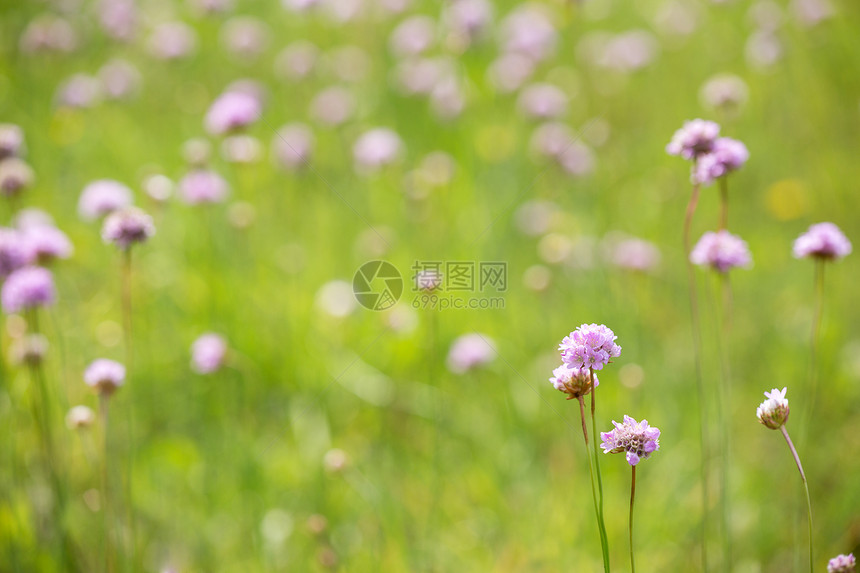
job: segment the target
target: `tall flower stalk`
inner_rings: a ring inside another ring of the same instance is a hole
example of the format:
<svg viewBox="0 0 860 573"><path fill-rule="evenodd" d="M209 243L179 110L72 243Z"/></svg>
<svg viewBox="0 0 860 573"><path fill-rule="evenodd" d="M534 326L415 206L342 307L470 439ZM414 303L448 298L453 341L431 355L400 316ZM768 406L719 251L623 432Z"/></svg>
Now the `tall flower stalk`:
<svg viewBox="0 0 860 573"><path fill-rule="evenodd" d="M635 563L633 539L633 514L635 497L636 475L636 467L642 461L648 458L659 449L660 429L650 426L646 419L639 422L626 414L621 423L613 421L614 429L608 432L601 433L602 445L605 454L618 453L625 453L626 460L632 469L631 476L631 489L628 526L631 572L635 573Z"/></svg>
<svg viewBox="0 0 860 573"><path fill-rule="evenodd" d="M683 230L683 240L685 253L689 258L687 262L688 285L691 313L700 423L700 439L702 454L702 493L701 556L703 570L708 570L706 541L708 537L707 529L710 452L707 428L707 410L702 365L702 345L701 322L696 291L695 273L693 267L695 252L703 243L708 235L691 252L690 239L692 219L698 203L701 187L720 181L720 201L719 232L709 242L719 245L726 231L728 220L728 190L726 178L727 174L738 169L747 161L749 154L744 144L734 139L719 136L720 126L713 122L697 119L685 123L673 136L666 148L667 153L692 161L691 178L693 189L686 211ZM731 542L728 527L727 482L728 442L728 428L725 418L724 390L727 382L724 378L723 386L717 394L717 409L718 423L721 429L722 465L720 476L720 500L723 535L723 569L727 571L731 563ZM724 297L729 284L724 281Z"/></svg>
<svg viewBox="0 0 860 573"><path fill-rule="evenodd" d="M555 388L567 394L569 399L577 399L579 403L583 435L589 466L593 498L605 573L610 571L608 536L606 530L603 509L603 493L596 437L596 410L595 389L600 384L594 372L603 368L612 358L620 355L621 349L615 342L617 338L611 330L605 326L594 324L583 324L563 339L559 347L563 364L553 372L554 376L549 380ZM589 441L585 413L584 396L591 393L590 407L592 424L593 450L589 451Z"/></svg>
<svg viewBox="0 0 860 573"><path fill-rule="evenodd" d="M790 410L788 401L786 397L787 387L780 390L775 388L768 392L763 393L767 399L757 408L757 416L761 424L770 429L779 430L783 436L796 463L803 485L806 499L808 526L809 568L810 573L814 573L813 529L812 508L807 479L798 454L785 425L788 419Z"/></svg>
<svg viewBox="0 0 860 573"><path fill-rule="evenodd" d="M84 381L99 395L99 416L102 427L102 445L101 486L103 506L104 525L104 570L108 573L112 573L114 569L116 547L119 543L119 535L114 535L114 519L113 512L114 506L111 493L109 464L111 459L109 444L109 401L114 392L124 384L126 373L125 367L120 363L106 359L98 359L91 363L84 373Z"/></svg>
<svg viewBox="0 0 860 573"><path fill-rule="evenodd" d="M818 365L818 351L820 339L821 321L823 312L825 267L828 262L839 260L852 252L852 244L834 223L825 222L812 225L807 232L799 236L795 241L793 247L793 254L795 258L811 258L815 262L814 295L814 307L810 338L810 345L808 405L802 419L804 428L808 426L808 422L812 414L817 393Z"/></svg>
<svg viewBox="0 0 860 573"><path fill-rule="evenodd" d="M121 298L127 367L131 370L133 363L132 302L131 294L132 280L132 246L146 241L156 233L152 217L137 207L124 207L112 212L105 218L101 232L104 242L114 244L120 251L122 259L121 268ZM132 481L134 457L128 456L128 476L126 482L126 492L128 507L133 508L133 494ZM129 509L128 520L131 541L130 552L131 560L135 561L135 527L133 511ZM133 441L133 417L131 412L126 416L129 440Z"/></svg>
<svg viewBox="0 0 860 573"><path fill-rule="evenodd" d="M53 305L56 300L56 291L51 272L43 267L22 267L8 274L0 292L0 300L4 314L22 314L26 316L29 330L29 340L36 343L24 355L37 396L31 397L34 418L37 424L41 453L45 469L55 500L52 504L53 515L52 520L60 540L60 552L65 568L70 571L79 571L71 539L63 524L66 505L66 494L56 466L58 459L54 444L52 404L42 365L45 349L45 342L40 342L38 314L40 308Z"/></svg>

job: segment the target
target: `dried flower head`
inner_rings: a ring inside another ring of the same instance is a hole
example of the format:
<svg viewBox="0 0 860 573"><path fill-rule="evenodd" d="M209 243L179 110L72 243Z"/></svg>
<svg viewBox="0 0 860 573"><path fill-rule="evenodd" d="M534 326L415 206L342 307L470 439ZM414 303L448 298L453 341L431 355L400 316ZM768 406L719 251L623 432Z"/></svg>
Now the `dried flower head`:
<svg viewBox="0 0 860 573"><path fill-rule="evenodd" d="M571 368L591 368L595 370L601 370L611 359L620 355L621 347L614 342L617 338L609 328L603 325L591 324L583 324L563 339L559 346L563 362Z"/></svg>
<svg viewBox="0 0 860 573"><path fill-rule="evenodd" d="M105 243L112 243L123 250L128 250L134 243L142 243L155 234L155 228L151 217L141 209L134 207L128 207L113 213L106 218L102 230L102 237Z"/></svg>
<svg viewBox="0 0 860 573"><path fill-rule="evenodd" d="M852 573L855 571L856 561L852 553L847 555L841 554L829 560L827 568L827 573Z"/></svg>
<svg viewBox="0 0 860 573"><path fill-rule="evenodd" d="M757 408L756 414L760 422L767 427L771 429L778 429L787 422L789 414L789 403L785 396L788 388L784 387L781 391L775 388L764 394L767 399Z"/></svg>
<svg viewBox="0 0 860 573"><path fill-rule="evenodd" d="M95 415L92 409L83 405L79 405L70 409L66 416L66 424L69 429L84 429L92 426L95 420Z"/></svg>
<svg viewBox="0 0 860 573"><path fill-rule="evenodd" d="M12 357L12 361L16 364L22 365L26 364L37 365L41 363L48 351L49 345L47 338L40 334L27 334L14 340L11 346L10 351Z"/></svg>
<svg viewBox="0 0 860 573"><path fill-rule="evenodd" d="M739 237L724 230L716 232L707 232L701 238L690 253L690 261L696 265L712 267L716 271L724 273L736 267L751 267L752 259L746 242Z"/></svg>
<svg viewBox="0 0 860 573"><path fill-rule="evenodd" d="M115 361L107 359L97 359L88 366L84 373L84 379L85 383L96 391L99 395L109 396L124 384L126 373L125 367L121 364Z"/></svg>
<svg viewBox="0 0 860 573"><path fill-rule="evenodd" d="M0 161L0 193L5 196L10 197L17 195L33 183L35 176L32 168L26 162L19 158L15 157L11 157L4 160Z"/></svg>
<svg viewBox="0 0 860 573"><path fill-rule="evenodd" d="M6 280L0 292L0 299L4 311L8 314L53 304L56 299L56 293L51 272L41 267L26 267L14 271Z"/></svg>
<svg viewBox="0 0 860 573"><path fill-rule="evenodd" d="M591 371L586 368L572 368L563 363L561 366L553 370L553 376L549 380L555 389L568 394L568 399L579 398L586 395L599 385L599 381L596 375L592 375ZM593 379L593 388L592 385L592 377Z"/></svg>
<svg viewBox="0 0 860 573"><path fill-rule="evenodd" d="M793 253L796 259L809 257L827 260L834 260L842 258L852 252L852 246L849 240L835 224L828 222L811 225L808 231L796 239L793 246Z"/></svg>
<svg viewBox="0 0 860 573"><path fill-rule="evenodd" d="M660 430L650 426L646 419L639 422L625 414L623 423L612 422L615 427L611 432L601 432L602 446L605 454L626 452L627 462L632 466L637 465L640 461L648 458L651 454L659 449L659 442Z"/></svg>
<svg viewBox="0 0 860 573"><path fill-rule="evenodd" d="M0 160L14 156L21 156L24 151L24 137L23 132L20 127L14 124L0 124Z"/></svg>
<svg viewBox="0 0 860 573"><path fill-rule="evenodd" d="M720 126L714 122L700 119L685 122L682 128L676 131L666 149L667 153L671 155L677 155L689 160L694 160L712 150L715 142L719 136Z"/></svg>

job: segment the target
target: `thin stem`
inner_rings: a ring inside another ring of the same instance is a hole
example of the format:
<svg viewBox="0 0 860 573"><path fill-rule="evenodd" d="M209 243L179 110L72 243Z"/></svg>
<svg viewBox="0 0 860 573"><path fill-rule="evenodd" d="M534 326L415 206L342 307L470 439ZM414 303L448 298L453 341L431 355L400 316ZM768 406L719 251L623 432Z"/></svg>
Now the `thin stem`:
<svg viewBox="0 0 860 573"><path fill-rule="evenodd" d="M130 247L122 252L121 275L121 297L123 321L123 329L126 357L126 366L130 371L132 367L132 307L131 284L131 268L132 260Z"/></svg>
<svg viewBox="0 0 860 573"><path fill-rule="evenodd" d="M728 185L727 176L719 177L719 182L721 202L719 225L719 230L724 230L727 228L728 218Z"/></svg>
<svg viewBox="0 0 860 573"><path fill-rule="evenodd" d="M723 570L730 571L732 560L732 542L730 528L731 518L731 510L729 496L729 468L731 464L731 430L730 426L731 414L731 391L732 379L728 345L730 340L731 308L731 288L728 273L717 273L722 293L714 292L718 308L717 316L720 323L717 336L717 342L720 364L721 382L717 396L717 412L721 438L720 489L721 526L723 533L723 549L724 553Z"/></svg>
<svg viewBox="0 0 860 573"><path fill-rule="evenodd" d="M634 551L633 544L633 515L635 494L636 476L636 465L631 466L632 470L631 489L629 516L629 545L631 569L631 573L635 573Z"/></svg>
<svg viewBox="0 0 860 573"><path fill-rule="evenodd" d="M783 424L780 428L782 434L785 439L797 465L804 488L805 492L807 505L809 556L809 567L810 573L813 573L814 566L813 545L813 526L811 502L807 480L799 457L785 426Z"/></svg>
<svg viewBox="0 0 860 573"><path fill-rule="evenodd" d="M109 459L108 423L109 417L109 400L108 396L104 394L99 394L99 410L102 426L103 440L101 472L101 483L103 507L104 527L104 554L105 572L110 573L114 570L113 561L113 546L112 539L111 514L112 508L109 490L109 471L108 467Z"/></svg>
<svg viewBox="0 0 860 573"><path fill-rule="evenodd" d="M609 569L608 554L606 547L606 543L605 534L601 520L598 504L598 496L596 487L594 461L589 446L588 432L586 421L585 407L583 397L577 397L579 403L580 409L582 428L586 453L589 463L590 477L594 507L601 547L602 554L604 561L604 570L608 573Z"/></svg>
<svg viewBox="0 0 860 573"><path fill-rule="evenodd" d="M804 428L808 427L808 423L813 411L817 388L818 370L817 365L822 315L823 311L825 261L816 258L815 262L814 295L814 311L811 329L809 373L810 386L808 403ZM801 442L803 442L803 436L801 436Z"/></svg>
<svg viewBox="0 0 860 573"><path fill-rule="evenodd" d="M122 252L121 274L122 278L122 291L121 295L126 357L126 366L130 382L134 374L133 364L134 360L132 318L132 256L131 247ZM136 541L132 482L133 476L134 457L133 448L127 458L127 474L125 482L126 503L128 508L127 519L130 543L129 551L123 554L134 563L136 559ZM129 444L134 444L134 424L133 411L128 411L126 418ZM116 543L121 548L122 539L117 536ZM132 384L130 391L134 392Z"/></svg>
<svg viewBox="0 0 860 573"><path fill-rule="evenodd" d="M594 375L593 368L589 369L591 393L591 401L590 406L591 410L592 434L595 438L593 442L594 461L596 472L598 488L598 513L601 531L604 541L603 552L604 550L604 566L607 572L609 571L609 548L608 537L606 532L603 508L603 496L602 479L600 470L598 446L596 438L597 435L595 410L596 412Z"/></svg>
<svg viewBox="0 0 860 573"><path fill-rule="evenodd" d="M689 256L691 248L690 233L692 220L698 201L700 190L699 185L694 185L691 196L686 209L683 231L684 254L688 273L688 284L692 326L693 349L697 387L697 400L699 412L700 430L699 435L702 461L701 466L701 493L702 515L700 529L701 558L703 571L709 571L707 552L707 525L709 478L709 451L706 430L706 405L703 377L701 340L699 311L696 290L695 270Z"/></svg>
<svg viewBox="0 0 860 573"><path fill-rule="evenodd" d="M52 505L54 522L60 538L62 558L66 567L71 571L78 571L78 566L75 560L75 551L70 537L63 524L64 520L66 504L66 497L64 488L56 467L58 459L53 442L53 429L50 397L45 379L43 366L41 362L31 363L29 367L31 378L38 390L39 398L38 405L34 399L32 403L35 417L40 429L39 433L45 465L56 501ZM33 308L28 313L28 325L31 332L36 335L40 332L37 309Z"/></svg>

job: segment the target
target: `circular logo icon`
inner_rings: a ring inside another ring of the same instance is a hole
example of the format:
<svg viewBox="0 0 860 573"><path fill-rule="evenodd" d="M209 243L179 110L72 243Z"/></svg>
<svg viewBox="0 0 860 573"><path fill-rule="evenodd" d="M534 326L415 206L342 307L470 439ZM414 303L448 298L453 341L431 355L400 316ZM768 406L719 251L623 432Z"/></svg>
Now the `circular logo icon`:
<svg viewBox="0 0 860 573"><path fill-rule="evenodd" d="M401 296L403 291L403 278L395 266L386 261L378 260L368 262L362 265L356 272L353 279L353 292L358 302L366 308L376 311L386 310L394 306Z"/></svg>

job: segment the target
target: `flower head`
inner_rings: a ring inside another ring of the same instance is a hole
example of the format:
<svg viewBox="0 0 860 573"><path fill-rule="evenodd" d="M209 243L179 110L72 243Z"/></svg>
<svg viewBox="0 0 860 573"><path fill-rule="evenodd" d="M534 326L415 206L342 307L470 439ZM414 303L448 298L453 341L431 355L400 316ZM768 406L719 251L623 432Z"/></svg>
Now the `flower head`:
<svg viewBox="0 0 860 573"><path fill-rule="evenodd" d="M827 568L827 573L854 573L856 562L853 554L843 555L845 554L841 554L829 560Z"/></svg>
<svg viewBox="0 0 860 573"><path fill-rule="evenodd" d="M124 384L126 373L125 367L121 364L115 361L107 359L97 359L88 366L84 373L84 379L85 383L101 395L109 396Z"/></svg>
<svg viewBox="0 0 860 573"><path fill-rule="evenodd" d="M784 387L781 391L775 388L764 394L767 399L757 408L756 414L760 422L767 427L771 429L778 429L787 422L789 414L789 403L785 396L788 389Z"/></svg>
<svg viewBox="0 0 860 573"><path fill-rule="evenodd" d="M4 160L0 161L0 193L5 196L9 197L17 195L32 184L34 180L34 173L31 167L24 161L16 157L11 157Z"/></svg>
<svg viewBox="0 0 860 573"><path fill-rule="evenodd" d="M106 218L102 230L102 237L105 243L113 243L122 250L128 250L133 244L144 242L155 233L155 228L151 217L141 209L133 207L129 207L113 213Z"/></svg>
<svg viewBox="0 0 860 573"><path fill-rule="evenodd" d="M677 155L689 160L694 160L707 153L711 152L720 132L720 126L714 122L700 119L684 122L684 127L676 131L666 149L667 153L671 155Z"/></svg>
<svg viewBox="0 0 860 573"><path fill-rule="evenodd" d="M793 246L793 253L796 259L810 257L827 260L834 260L839 259L851 253L852 246L849 240L835 224L828 222L811 225L808 231L796 239Z"/></svg>
<svg viewBox="0 0 860 573"><path fill-rule="evenodd" d="M563 362L569 367L578 369L585 368L600 370L614 357L619 357L622 348L614 342L617 338L609 328L603 325L591 324L583 324L563 339L559 346Z"/></svg>
<svg viewBox="0 0 860 573"><path fill-rule="evenodd" d="M49 345L47 338L40 334L27 334L19 338L15 339L11 346L10 351L13 363L20 365L27 364L37 365L41 363L48 351Z"/></svg>
<svg viewBox="0 0 860 573"><path fill-rule="evenodd" d="M640 461L648 458L651 454L659 449L659 442L660 430L650 426L646 419L639 422L625 414L623 423L612 422L615 428L609 432L601 432L603 453L617 453L626 452L627 462L632 466L637 465Z"/></svg>
<svg viewBox="0 0 860 573"><path fill-rule="evenodd" d="M459 336L452 344L447 359L448 369L455 373L461 374L492 361L496 355L495 345L491 339L485 335L474 333Z"/></svg>
<svg viewBox="0 0 860 573"><path fill-rule="evenodd" d="M226 133L244 128L258 120L261 114L261 108L260 101L252 95L241 91L228 91L217 98L208 110L205 120L205 126L208 132L213 135L222 135Z"/></svg>
<svg viewBox="0 0 860 573"><path fill-rule="evenodd" d="M579 398L586 395L599 385L599 381L596 375L593 375L593 388L592 385L592 374L590 370L585 368L570 368L565 363L553 370L553 376L549 380L555 389L568 394L568 399Z"/></svg>
<svg viewBox="0 0 860 573"><path fill-rule="evenodd" d="M25 148L24 143L24 137L23 132L20 127L14 124L0 124L0 159L4 159L8 157L21 156Z"/></svg>
<svg viewBox="0 0 860 573"><path fill-rule="evenodd" d="M696 265L712 267L716 271L724 273L735 267L750 267L753 261L746 242L739 237L724 230L716 232L708 232L703 235L690 254L690 261Z"/></svg>
<svg viewBox="0 0 860 573"><path fill-rule="evenodd" d="M213 333L205 333L195 340L191 347L192 359L191 358L192 369L198 373L203 374L212 373L220 369L224 362L227 350L227 344L225 339L220 335Z"/></svg>
<svg viewBox="0 0 860 573"><path fill-rule="evenodd" d="M132 205L132 191L122 183L112 180L105 179L92 182L85 187L79 199L78 208L80 216L86 220L92 220L106 215L118 209Z"/></svg>
<svg viewBox="0 0 860 573"><path fill-rule="evenodd" d="M51 225L32 225L25 228L21 234L24 248L27 253L28 260L41 264L45 264L57 259L66 259L72 254L73 248L69 239L62 231Z"/></svg>
<svg viewBox="0 0 860 573"><path fill-rule="evenodd" d="M721 137L715 141L711 151L699 157L693 170L693 182L708 185L718 178L723 176L742 167L749 157L749 153L745 145L740 141L725 137Z"/></svg>
<svg viewBox="0 0 860 573"><path fill-rule="evenodd" d="M394 131L384 128L377 128L366 132L360 136L354 145L353 152L356 163L361 167L368 170L373 170L395 161L401 153L403 145L401 139Z"/></svg>
<svg viewBox="0 0 860 573"><path fill-rule="evenodd" d="M178 185L181 198L189 205L194 205L208 203L216 203L224 201L229 193L229 185L226 180L217 173L207 169L196 169L181 179Z"/></svg>
<svg viewBox="0 0 860 573"><path fill-rule="evenodd" d="M6 280L0 292L0 301L4 310L7 314L16 313L22 310L51 305L56 301L56 293L51 272L41 267L26 267L14 271Z"/></svg>
<svg viewBox="0 0 860 573"><path fill-rule="evenodd" d="M14 229L0 227L0 279L6 278L14 271L28 264L30 260L28 254L28 250L24 241L22 233Z"/></svg>

